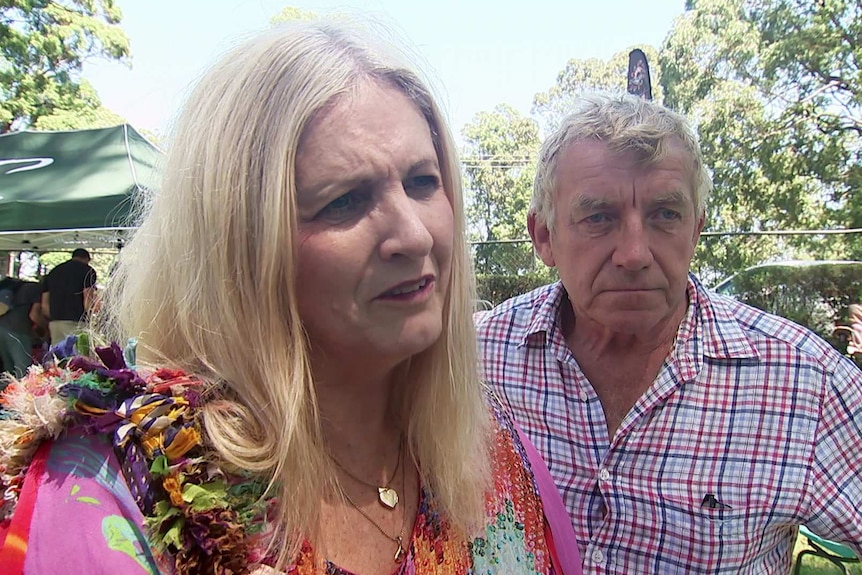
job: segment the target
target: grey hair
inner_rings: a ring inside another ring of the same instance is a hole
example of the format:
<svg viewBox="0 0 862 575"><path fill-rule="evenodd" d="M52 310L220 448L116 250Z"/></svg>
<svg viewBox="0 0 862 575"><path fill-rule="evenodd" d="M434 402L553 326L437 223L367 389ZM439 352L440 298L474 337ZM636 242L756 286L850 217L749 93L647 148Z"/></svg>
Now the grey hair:
<svg viewBox="0 0 862 575"><path fill-rule="evenodd" d="M680 142L691 159L691 182L696 216L703 216L707 199L712 189L712 181L704 162L696 134L685 117L659 104L629 95L614 96L599 94L589 94L579 98L576 109L564 119L560 127L545 140L539 154L530 211L545 223L550 231L554 232L554 200L557 183L556 179L557 165L561 153L570 146L581 141L596 141L604 143L610 150L620 153L634 151L640 155L643 163L647 165L662 161L670 141Z"/></svg>

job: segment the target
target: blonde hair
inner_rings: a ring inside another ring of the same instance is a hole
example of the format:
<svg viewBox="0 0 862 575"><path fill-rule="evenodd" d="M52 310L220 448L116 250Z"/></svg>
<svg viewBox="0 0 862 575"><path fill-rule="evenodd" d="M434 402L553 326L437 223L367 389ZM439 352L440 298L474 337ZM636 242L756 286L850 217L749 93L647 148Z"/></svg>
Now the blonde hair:
<svg viewBox="0 0 862 575"><path fill-rule="evenodd" d="M636 151L646 165L659 162L664 158L670 141L678 141L690 157L693 197L696 215L700 218L705 212L705 204L712 188L712 181L706 168L697 138L685 117L659 104L629 95L614 96L599 94L590 94L581 97L576 105L576 109L564 119L560 127L546 139L540 150L530 209L548 226L549 230L554 231L554 204L557 163L562 152L570 146L581 141L599 141L615 152Z"/></svg>
<svg viewBox="0 0 862 575"><path fill-rule="evenodd" d="M200 80L178 119L160 187L147 204L138 232L122 251L119 266L107 298L108 324L115 335L136 336L148 362L168 365L194 372L212 384L214 398L205 403L203 420L209 444L225 462L265 477L280 503L272 548L280 550L279 565L291 560L303 539L316 539L320 500L336 482L321 430L307 341L297 309L295 282L296 254L295 158L303 131L314 115L334 99L367 80L397 87L414 103L428 121L455 221L453 262L442 335L432 347L405 362L400 371L410 383L405 403L408 446L423 479L456 529L472 530L482 518L489 479L489 415L478 377L472 317L473 281L466 239L459 165L451 134L426 85L388 48L374 45L368 33L321 21L286 24L256 37L225 56Z"/></svg>

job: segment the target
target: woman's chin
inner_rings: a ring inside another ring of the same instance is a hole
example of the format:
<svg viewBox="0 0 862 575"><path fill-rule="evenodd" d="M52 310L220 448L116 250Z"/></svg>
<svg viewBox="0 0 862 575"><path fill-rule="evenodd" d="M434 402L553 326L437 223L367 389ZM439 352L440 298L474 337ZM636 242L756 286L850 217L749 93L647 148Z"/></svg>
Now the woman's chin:
<svg viewBox="0 0 862 575"><path fill-rule="evenodd" d="M398 361L402 361L425 351L434 345L439 339L442 333L442 323L439 319L435 321L419 322L409 322L401 329L380 340L376 345L378 352L384 355L389 355Z"/></svg>

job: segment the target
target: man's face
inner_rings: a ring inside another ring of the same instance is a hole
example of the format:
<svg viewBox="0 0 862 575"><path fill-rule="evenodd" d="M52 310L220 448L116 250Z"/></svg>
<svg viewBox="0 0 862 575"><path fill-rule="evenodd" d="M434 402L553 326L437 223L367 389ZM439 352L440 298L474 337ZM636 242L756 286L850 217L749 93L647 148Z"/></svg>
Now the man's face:
<svg viewBox="0 0 862 575"><path fill-rule="evenodd" d="M576 319L586 318L613 332L647 336L660 330L666 323L685 312L688 268L704 221L694 210L690 160L681 144L673 141L663 161L650 165L640 164L634 152L616 153L597 140L573 143L561 152L557 166L554 205L555 230L552 234L546 225L532 215L528 224L537 252L547 265L556 267L568 294Z"/></svg>

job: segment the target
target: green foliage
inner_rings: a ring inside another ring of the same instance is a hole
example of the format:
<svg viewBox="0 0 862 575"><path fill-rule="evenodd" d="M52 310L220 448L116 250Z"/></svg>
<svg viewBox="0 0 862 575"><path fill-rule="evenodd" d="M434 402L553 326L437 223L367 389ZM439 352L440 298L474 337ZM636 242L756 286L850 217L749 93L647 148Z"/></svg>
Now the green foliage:
<svg viewBox="0 0 862 575"><path fill-rule="evenodd" d="M477 274L476 279L478 299L490 302L495 305L515 296L528 292L538 287L557 281L556 270L546 268L543 270L520 275Z"/></svg>
<svg viewBox="0 0 862 575"><path fill-rule="evenodd" d="M515 242L480 242L472 244L474 268L476 273L495 275L515 275L534 272L539 264L530 241L519 241Z"/></svg>
<svg viewBox="0 0 862 575"><path fill-rule="evenodd" d="M275 25L281 23L292 21L312 21L318 18L318 14L313 11L308 11L297 8L291 6L287 6L281 10L278 14L270 19L270 24Z"/></svg>
<svg viewBox="0 0 862 575"><path fill-rule="evenodd" d="M650 73L654 99L660 102L662 98L661 77L661 69L657 66L658 54L653 46L633 46L615 54L607 61L595 58L587 59L570 59L563 70L559 73L555 85L546 91L535 95L534 100L533 113L541 119L543 128L550 132L559 125L564 117L571 112L574 100L584 93L595 92L622 94L626 93L629 53L636 48L640 48L645 54L650 65Z"/></svg>
<svg viewBox="0 0 862 575"><path fill-rule="evenodd" d="M462 131L466 144L462 158L467 199L467 215L471 239L475 241L489 241L511 239L521 239L527 236L526 221L535 173L536 156L539 146L538 127L532 119L523 116L510 106L500 105L490 112L480 112Z"/></svg>
<svg viewBox="0 0 862 575"><path fill-rule="evenodd" d="M51 114L39 117L33 127L38 130L59 131L111 127L127 122L124 118L101 105L100 100L87 80L82 80L79 85L81 100L81 105L70 109L55 109Z"/></svg>
<svg viewBox="0 0 862 575"><path fill-rule="evenodd" d="M116 258L116 254L91 252L91 260L89 265L96 271L98 284L101 285L106 285L110 276L110 271ZM45 269L45 274L61 263L69 260L71 256L71 252L46 252L39 255L39 262Z"/></svg>
<svg viewBox="0 0 862 575"><path fill-rule="evenodd" d="M0 133L39 125L40 118L55 117L45 121L50 125L68 125L71 121L67 114L91 114L98 121L103 115L94 92L79 78L84 61L93 58L106 58L125 62L130 54L128 39L119 25L122 15L114 0L70 0L56 1L6 0L0 4Z"/></svg>
<svg viewBox="0 0 862 575"><path fill-rule="evenodd" d="M862 124L862 3L856 0L688 0L685 13L676 20L659 53L647 46L642 48L650 61L654 98L690 117L698 130L706 162L715 182L714 196L707 204L706 231L737 233L788 230L862 228ZM706 280L729 275L759 262L783 259L862 259L862 234L819 236L811 235L702 237L693 266ZM570 59L553 86L535 96L532 114L545 130L555 128L580 93L592 91L619 93L625 91L628 48L606 61ZM466 174L474 195L488 200L477 203L471 216L473 239L526 237L508 233L524 222L521 211L510 207L523 193L514 180L501 185ZM505 141L506 122L498 122L493 138ZM480 272L490 260L477 261Z"/></svg>
<svg viewBox="0 0 862 575"><path fill-rule="evenodd" d="M806 555L803 559L803 563L798 575L862 575L862 564L852 564L847 566L847 571L841 571L838 567L828 560L823 558Z"/></svg>
<svg viewBox="0 0 862 575"><path fill-rule="evenodd" d="M844 353L846 349L846 341L838 336L834 328L839 325L847 325L850 304L862 302L862 263L824 264L801 267L777 264L753 268L733 276L724 284L716 287L717 291L731 295L739 300L768 312L784 317L809 328Z"/></svg>
<svg viewBox="0 0 862 575"><path fill-rule="evenodd" d="M707 164L712 171L716 191L708 205L706 230L744 231L862 227L862 209L855 198L862 184L862 80L860 38L862 26L862 4L847 0L692 0L664 43L659 58L666 105L685 113L696 122ZM703 265L714 272L727 274L767 259L795 257L810 259L859 258L862 253L860 237L848 235L840 242L823 243L813 236L786 237L780 242L732 241L713 244L697 253Z"/></svg>
<svg viewBox="0 0 862 575"><path fill-rule="evenodd" d="M823 557L810 554L806 554L802 559L798 575L862 575L862 563L845 563L843 570L829 560ZM793 552L793 560L795 565L800 552L813 549L809 541L804 535L800 533L795 544Z"/></svg>

